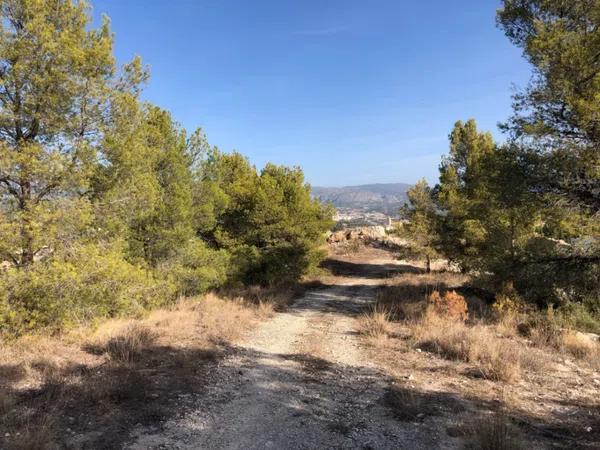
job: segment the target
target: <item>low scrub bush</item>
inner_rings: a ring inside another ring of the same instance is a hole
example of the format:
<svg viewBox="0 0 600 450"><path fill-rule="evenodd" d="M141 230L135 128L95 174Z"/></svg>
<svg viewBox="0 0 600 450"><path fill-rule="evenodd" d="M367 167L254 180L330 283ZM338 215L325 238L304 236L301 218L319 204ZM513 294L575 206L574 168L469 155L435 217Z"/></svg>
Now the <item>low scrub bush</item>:
<svg viewBox="0 0 600 450"><path fill-rule="evenodd" d="M553 311L553 321L559 326L563 328L567 328L600 334L600 298L594 301L590 298L588 302L580 303L565 303Z"/></svg>
<svg viewBox="0 0 600 450"><path fill-rule="evenodd" d="M9 268L0 274L0 332L5 335L16 335L42 328L51 331L58 331L67 327L86 323L95 319L139 314L145 309L162 305L173 298L174 290L170 283L157 280L151 272L124 260L120 252L113 247L83 246L72 250L69 255L55 255L24 269Z"/></svg>
<svg viewBox="0 0 600 450"><path fill-rule="evenodd" d="M224 250L214 250L207 247L200 241L194 240L183 248L178 250L175 256L159 265L157 272L163 276L174 285L178 296L192 296L202 294L213 288L219 287L225 283L230 262L230 255Z"/></svg>
<svg viewBox="0 0 600 450"><path fill-rule="evenodd" d="M465 321L468 317L468 307L465 298L454 291L447 291L441 294L436 290L431 293L428 300L430 306L436 314L447 317L451 319Z"/></svg>

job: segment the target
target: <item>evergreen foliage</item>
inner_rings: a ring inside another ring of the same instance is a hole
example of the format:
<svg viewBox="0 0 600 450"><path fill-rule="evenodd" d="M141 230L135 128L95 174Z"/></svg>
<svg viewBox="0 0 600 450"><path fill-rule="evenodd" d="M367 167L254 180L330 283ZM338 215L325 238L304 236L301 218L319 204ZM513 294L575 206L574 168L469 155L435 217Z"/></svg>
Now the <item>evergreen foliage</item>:
<svg viewBox="0 0 600 450"><path fill-rule="evenodd" d="M54 330L100 318L139 313L182 296L192 296L227 284L251 283L274 284L297 281L320 258L318 248L331 221L331 212L312 199L300 169L269 165L259 174L241 154L224 154L210 147L201 129L189 135L162 108L140 101L140 92L149 75L138 57L117 71L112 51L113 37L106 18L98 29L91 28L87 2L72 0L4 0L0 2L0 263L0 334L18 334L43 328Z"/></svg>
<svg viewBox="0 0 600 450"><path fill-rule="evenodd" d="M405 205L402 210L403 215L407 222L400 225L400 233L409 239L409 250L416 255L424 257L426 262L426 271L428 274L431 270L431 260L440 255L439 250L441 238L438 233L439 227L439 213L432 194L432 190L424 179L422 179L409 189L408 194L409 204Z"/></svg>

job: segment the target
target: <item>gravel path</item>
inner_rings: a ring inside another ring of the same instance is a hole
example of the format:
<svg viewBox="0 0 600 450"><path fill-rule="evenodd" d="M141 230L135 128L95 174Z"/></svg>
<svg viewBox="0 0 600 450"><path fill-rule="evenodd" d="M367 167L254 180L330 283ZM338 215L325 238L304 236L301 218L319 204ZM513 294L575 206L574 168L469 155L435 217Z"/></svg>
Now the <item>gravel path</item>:
<svg viewBox="0 0 600 450"><path fill-rule="evenodd" d="M159 429L137 429L130 449L160 448L165 449L302 449L335 448L385 449L400 448L421 449L448 448L423 424L400 422L392 417L383 400L391 381L366 358L356 331L356 316L373 300L376 287L373 279L350 278L340 284L309 292L286 311L265 322L224 358L214 370L205 394L195 399L182 398L183 417L172 420Z"/></svg>

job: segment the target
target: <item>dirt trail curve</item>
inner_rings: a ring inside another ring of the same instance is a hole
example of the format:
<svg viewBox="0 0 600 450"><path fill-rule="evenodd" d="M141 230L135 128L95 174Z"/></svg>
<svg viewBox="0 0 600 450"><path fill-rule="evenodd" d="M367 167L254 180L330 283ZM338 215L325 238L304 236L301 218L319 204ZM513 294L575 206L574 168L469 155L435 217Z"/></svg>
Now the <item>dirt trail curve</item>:
<svg viewBox="0 0 600 450"><path fill-rule="evenodd" d="M372 273L365 278L356 277L348 278L324 289L311 291L286 311L278 314L255 330L216 367L206 393L197 399L182 398L182 409L186 410L182 417L172 420L159 429L140 429L135 432L130 449L301 449L334 448L385 449L409 448L414 449L453 448L452 442L436 439L436 433L423 424L406 424L393 419L382 400L391 381L366 358L356 331L356 317L374 298L377 280Z"/></svg>

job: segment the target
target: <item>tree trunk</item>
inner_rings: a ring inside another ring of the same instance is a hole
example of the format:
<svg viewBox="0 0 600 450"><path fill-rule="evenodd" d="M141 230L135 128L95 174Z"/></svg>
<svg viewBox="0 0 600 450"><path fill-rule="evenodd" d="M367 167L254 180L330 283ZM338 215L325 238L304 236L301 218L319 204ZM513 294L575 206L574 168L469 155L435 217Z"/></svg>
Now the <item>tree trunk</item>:
<svg viewBox="0 0 600 450"><path fill-rule="evenodd" d="M431 260L429 255L426 255L426 273L430 273L431 271Z"/></svg>

